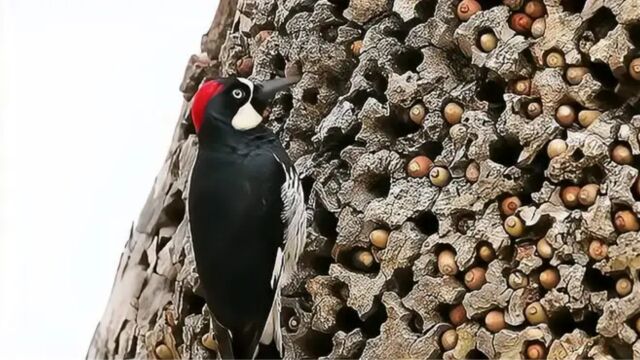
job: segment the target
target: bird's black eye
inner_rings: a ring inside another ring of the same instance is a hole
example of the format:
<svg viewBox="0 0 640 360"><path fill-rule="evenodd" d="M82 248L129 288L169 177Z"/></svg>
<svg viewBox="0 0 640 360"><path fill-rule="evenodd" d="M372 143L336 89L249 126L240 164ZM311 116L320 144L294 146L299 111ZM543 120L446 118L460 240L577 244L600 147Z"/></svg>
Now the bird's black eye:
<svg viewBox="0 0 640 360"><path fill-rule="evenodd" d="M244 91L240 89L234 89L232 92L232 96L237 99L242 99L245 95Z"/></svg>

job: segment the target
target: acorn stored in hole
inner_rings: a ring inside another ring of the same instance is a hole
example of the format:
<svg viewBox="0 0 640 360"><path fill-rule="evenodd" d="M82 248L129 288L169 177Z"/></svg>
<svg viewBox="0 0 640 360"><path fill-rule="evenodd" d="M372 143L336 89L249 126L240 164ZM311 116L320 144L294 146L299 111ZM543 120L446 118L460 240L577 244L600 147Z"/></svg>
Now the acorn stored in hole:
<svg viewBox="0 0 640 360"><path fill-rule="evenodd" d="M553 254L553 249L546 239L543 238L538 241L536 245L536 249L539 256L544 259L548 259L552 258Z"/></svg>
<svg viewBox="0 0 640 360"><path fill-rule="evenodd" d="M524 12L531 17L535 19L539 18L545 15L546 13L546 9L544 4L540 1L534 0L528 1L524 8Z"/></svg>
<svg viewBox="0 0 640 360"><path fill-rule="evenodd" d="M594 204L596 200L598 194L599 186L598 184L587 184L581 188L578 195L578 199L581 205L586 206L590 206Z"/></svg>
<svg viewBox="0 0 640 360"><path fill-rule="evenodd" d="M624 277L617 280L615 286L616 291L618 295L622 297L626 296L631 293L633 286L633 284L630 279Z"/></svg>
<svg viewBox="0 0 640 360"><path fill-rule="evenodd" d="M560 196L562 200L564 205L568 208L573 208L579 205L579 201L578 196L579 198L580 187L571 185L573 186L568 186L562 189Z"/></svg>
<svg viewBox="0 0 640 360"><path fill-rule="evenodd" d="M525 310L525 316L527 320L530 324L535 325L542 323L546 323L548 320L545 310L539 302L535 302L528 305Z"/></svg>
<svg viewBox="0 0 640 360"><path fill-rule="evenodd" d="M201 338L201 342L204 347L208 349L213 351L217 351L218 349L218 344L216 340L213 337L211 333L207 333Z"/></svg>
<svg viewBox="0 0 640 360"><path fill-rule="evenodd" d="M451 323L452 324L457 327L468 321L466 310L462 304L458 304L451 308L448 315L449 315L449 319Z"/></svg>
<svg viewBox="0 0 640 360"><path fill-rule="evenodd" d="M363 41L361 40L355 40L351 45L351 49L352 53L356 56L358 56L361 54L363 46Z"/></svg>
<svg viewBox="0 0 640 360"><path fill-rule="evenodd" d="M533 21L531 17L524 13L514 13L510 19L510 27L515 31L520 34L528 34L532 26Z"/></svg>
<svg viewBox="0 0 640 360"><path fill-rule="evenodd" d="M633 156L630 148L624 144L618 144L612 149L610 157L616 163L622 165L630 165L633 161Z"/></svg>
<svg viewBox="0 0 640 360"><path fill-rule="evenodd" d="M354 253L353 258L353 264L356 268L361 270L366 271L370 269L374 263L374 258L371 252L364 250L359 250Z"/></svg>
<svg viewBox="0 0 640 360"><path fill-rule="evenodd" d="M446 249L438 253L437 263L439 272L445 275L455 275L458 271L458 267L455 260L455 255L453 251Z"/></svg>
<svg viewBox="0 0 640 360"><path fill-rule="evenodd" d="M602 113L600 111L594 110L581 110L578 114L578 122L579 122L581 126L585 127L585 128L590 126Z"/></svg>
<svg viewBox="0 0 640 360"><path fill-rule="evenodd" d="M479 2L475 0L462 0L458 5L456 13L458 18L462 21L465 21L482 9Z"/></svg>
<svg viewBox="0 0 640 360"><path fill-rule="evenodd" d="M443 112L443 116L448 123L452 125L457 124L461 121L464 110L458 103L454 102L450 102L445 105Z"/></svg>
<svg viewBox="0 0 640 360"><path fill-rule="evenodd" d="M527 276L523 273L519 271L514 271L509 275L508 279L508 283L511 288L515 289L519 289L527 286L529 282Z"/></svg>
<svg viewBox="0 0 640 360"><path fill-rule="evenodd" d="M480 175L480 168L478 163L474 161L473 161L471 162L470 162L465 170L465 178L471 183L476 183Z"/></svg>
<svg viewBox="0 0 640 360"><path fill-rule="evenodd" d="M566 127L571 127L576 119L576 113L574 108L570 105L565 104L558 107L556 110L555 118L559 125Z"/></svg>
<svg viewBox="0 0 640 360"><path fill-rule="evenodd" d="M386 248L388 240L389 234L388 230L382 229L374 229L369 235L369 239L372 245L378 248L382 249Z"/></svg>
<svg viewBox="0 0 640 360"><path fill-rule="evenodd" d="M449 329L442 334L441 338L441 342L442 346L445 351L448 351L452 349L456 346L458 339L458 335L455 329Z"/></svg>
<svg viewBox="0 0 640 360"><path fill-rule="evenodd" d="M539 281L541 286L546 289L549 290L555 287L560 281L560 277L557 269L554 268L550 268L543 271L539 274Z"/></svg>
<svg viewBox="0 0 640 360"><path fill-rule="evenodd" d="M521 219L514 215L511 215L505 219L504 224L504 229L510 236L514 237L518 237L523 234L525 229L524 224Z"/></svg>
<svg viewBox="0 0 640 360"><path fill-rule="evenodd" d="M546 354L546 350L544 346L542 344L535 342L537 343L531 343L527 345L526 352L526 358L532 360L539 360L544 359Z"/></svg>
<svg viewBox="0 0 640 360"><path fill-rule="evenodd" d="M242 77L248 77L252 74L254 65L253 60L251 57L244 57L246 58L239 59L236 63L236 70L238 74Z"/></svg>
<svg viewBox="0 0 640 360"><path fill-rule="evenodd" d="M495 258L495 251L492 246L487 244L484 244L479 247L477 252L479 257L484 261L488 263L489 262L493 261Z"/></svg>
<svg viewBox="0 0 640 360"><path fill-rule="evenodd" d="M477 290L481 288L486 282L485 274L486 270L480 267L474 267L467 272L464 277L464 282L467 287L471 290Z"/></svg>
<svg viewBox="0 0 640 360"><path fill-rule="evenodd" d="M173 355L169 347L165 344L159 344L155 349L155 353L158 358L162 360L164 360L173 359Z"/></svg>
<svg viewBox="0 0 640 360"><path fill-rule="evenodd" d="M565 75L568 83L572 85L576 85L580 84L580 83L586 74L589 73L589 69L587 67L581 66L571 66L566 70L566 74Z"/></svg>
<svg viewBox="0 0 640 360"><path fill-rule="evenodd" d="M568 147L566 141L562 139L552 139L547 146L547 155L551 158L557 157L566 151Z"/></svg>
<svg viewBox="0 0 640 360"><path fill-rule="evenodd" d="M421 155L415 157L411 160L407 166L407 172L409 176L414 177L422 177L428 174L429 170L432 168L433 164L431 160L425 156Z"/></svg>
<svg viewBox="0 0 640 360"><path fill-rule="evenodd" d="M504 315L502 311L496 310L492 310L487 313L485 317L485 325L488 330L495 333L505 328Z"/></svg>
<svg viewBox="0 0 640 360"><path fill-rule="evenodd" d="M498 40L496 36L492 32L488 32L481 35L480 34L479 41L479 46L481 50L488 53L496 48Z"/></svg>
<svg viewBox="0 0 640 360"><path fill-rule="evenodd" d="M300 324L300 320L299 317L294 315L290 317L288 322L287 323L287 327L292 331L296 331L298 328Z"/></svg>
<svg viewBox="0 0 640 360"><path fill-rule="evenodd" d="M512 88L514 93L518 94L519 95L529 95L531 90L531 80L529 79L521 79L514 82Z"/></svg>
<svg viewBox="0 0 640 360"><path fill-rule="evenodd" d="M522 204L520 200L517 196L509 196L501 201L500 205L500 209L503 215L508 216L515 214L516 211Z"/></svg>
<svg viewBox="0 0 640 360"><path fill-rule="evenodd" d="M438 187L444 187L449 183L450 179L450 173L446 168L438 166L434 166L429 172L429 178L432 184Z"/></svg>
<svg viewBox="0 0 640 360"><path fill-rule="evenodd" d="M636 80L640 81L640 58L635 58L630 62L628 70L630 76L635 80Z"/></svg>
<svg viewBox="0 0 640 360"><path fill-rule="evenodd" d="M564 56L563 54L557 51L552 51L547 54L547 55L545 59L545 62L548 67L556 68L558 67L562 67L565 65L565 61Z"/></svg>
<svg viewBox="0 0 640 360"><path fill-rule="evenodd" d="M640 317L636 319L635 324L635 329L639 334L640 332Z"/></svg>
<svg viewBox="0 0 640 360"><path fill-rule="evenodd" d="M409 114L410 119L415 123L419 125L423 123L426 113L426 109L423 104L419 103L411 107Z"/></svg>
<svg viewBox="0 0 640 360"><path fill-rule="evenodd" d="M595 239L590 242L588 249L588 253L591 258L598 261L603 259L607 257L608 251L608 245L604 243L600 240L599 239Z"/></svg>
<svg viewBox="0 0 640 360"><path fill-rule="evenodd" d="M268 30L263 30L257 33L255 40L256 39L257 44L260 44L270 38L273 32L274 31Z"/></svg>
<svg viewBox="0 0 640 360"><path fill-rule="evenodd" d="M535 101L528 103L526 109L527 116L529 119L533 119L540 115L542 112L542 106L539 102Z"/></svg>
<svg viewBox="0 0 640 360"><path fill-rule="evenodd" d="M628 210L619 210L614 216L614 223L616 230L622 233L640 230L640 224L636 216L632 211Z"/></svg>
<svg viewBox="0 0 640 360"><path fill-rule="evenodd" d="M532 24L531 27L531 33L534 38L538 38L542 37L545 33L546 29L546 20L544 17L540 17L542 18L535 19Z"/></svg>

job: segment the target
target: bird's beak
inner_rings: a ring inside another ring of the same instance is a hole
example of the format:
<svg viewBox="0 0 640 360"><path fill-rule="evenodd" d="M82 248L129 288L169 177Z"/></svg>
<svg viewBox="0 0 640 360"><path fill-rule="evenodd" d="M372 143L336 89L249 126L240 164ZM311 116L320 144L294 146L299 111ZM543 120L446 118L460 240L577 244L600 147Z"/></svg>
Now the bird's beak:
<svg viewBox="0 0 640 360"><path fill-rule="evenodd" d="M253 92L252 103L253 107L260 113L267 107L278 92L285 90L300 80L299 75L286 78L278 78L255 84Z"/></svg>

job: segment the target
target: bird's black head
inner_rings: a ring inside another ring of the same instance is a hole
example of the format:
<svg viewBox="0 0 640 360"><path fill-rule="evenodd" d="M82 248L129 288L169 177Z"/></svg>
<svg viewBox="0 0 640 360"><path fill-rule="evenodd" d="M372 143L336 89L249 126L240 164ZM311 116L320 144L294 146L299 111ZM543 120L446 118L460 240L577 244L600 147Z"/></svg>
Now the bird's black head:
<svg viewBox="0 0 640 360"><path fill-rule="evenodd" d="M205 82L194 95L191 112L191 117L197 134L204 128L212 126L216 122L222 122L231 125L235 130L244 131L257 127L263 120L262 114L276 93L287 88L299 79L275 79L260 83L254 83L244 78L228 77Z"/></svg>

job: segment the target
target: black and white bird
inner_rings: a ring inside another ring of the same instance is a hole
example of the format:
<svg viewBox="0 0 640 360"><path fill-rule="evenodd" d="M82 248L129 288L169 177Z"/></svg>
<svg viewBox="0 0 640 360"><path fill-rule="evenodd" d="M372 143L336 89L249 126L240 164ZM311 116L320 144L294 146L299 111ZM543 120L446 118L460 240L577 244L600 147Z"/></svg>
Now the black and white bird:
<svg viewBox="0 0 640 360"><path fill-rule="evenodd" d="M306 220L303 190L294 166L275 134L263 124L262 113L276 93L293 84L298 79L276 79L257 84L243 78L229 77L205 82L195 94L192 104L191 117L198 137L198 152L190 179L188 199L188 211L197 270L214 323L221 357L226 358L255 358L260 344L274 344L282 355L282 338L280 322L280 294L282 285L286 283L294 271L306 239Z"/></svg>

